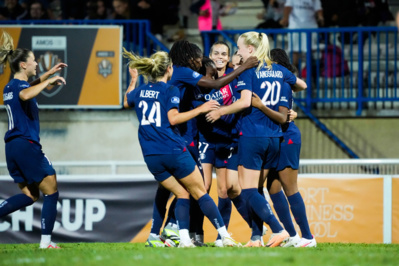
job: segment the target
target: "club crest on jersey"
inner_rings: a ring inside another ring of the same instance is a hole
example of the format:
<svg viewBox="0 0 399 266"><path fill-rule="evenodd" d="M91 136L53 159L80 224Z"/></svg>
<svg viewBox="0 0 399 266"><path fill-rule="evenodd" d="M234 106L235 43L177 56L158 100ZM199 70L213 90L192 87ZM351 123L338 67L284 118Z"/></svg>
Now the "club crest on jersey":
<svg viewBox="0 0 399 266"><path fill-rule="evenodd" d="M180 98L176 96L175 96L171 98L171 102L175 104L179 104L180 102Z"/></svg>
<svg viewBox="0 0 399 266"><path fill-rule="evenodd" d="M104 59L98 64L99 70L99 72L97 72L105 78L107 78L108 75L112 74L112 64L109 60L105 59Z"/></svg>
<svg viewBox="0 0 399 266"><path fill-rule="evenodd" d="M38 64L37 69L37 73L36 78L38 78L48 71L57 64L61 62L67 63L66 48L67 41L65 36L32 36L32 50L35 55ZM59 85L51 85L41 92L44 96L52 97L58 94L64 86L64 84ZM65 80L67 76L67 68L63 68L60 72L53 75L63 76Z"/></svg>

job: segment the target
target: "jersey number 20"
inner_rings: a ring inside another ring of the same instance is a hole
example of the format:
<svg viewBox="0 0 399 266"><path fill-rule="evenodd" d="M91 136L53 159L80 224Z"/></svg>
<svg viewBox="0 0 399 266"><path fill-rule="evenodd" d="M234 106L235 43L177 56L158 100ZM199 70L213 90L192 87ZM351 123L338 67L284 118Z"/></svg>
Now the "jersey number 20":
<svg viewBox="0 0 399 266"><path fill-rule="evenodd" d="M147 116L148 104L146 101L140 101L139 105L137 106L140 108L142 108L142 114L141 125L150 125L151 123L155 123L157 127L160 127L161 125L161 120L160 103L157 101L154 102L150 111L148 115Z"/></svg>
<svg viewBox="0 0 399 266"><path fill-rule="evenodd" d="M269 106L272 105L272 106L276 105L279 101L281 88L281 84L277 81L273 81L273 83L271 83L267 81L266 81L261 84L261 89L265 89L266 87L266 91L262 99L262 101L265 106ZM269 101L269 97L270 95L270 99Z"/></svg>

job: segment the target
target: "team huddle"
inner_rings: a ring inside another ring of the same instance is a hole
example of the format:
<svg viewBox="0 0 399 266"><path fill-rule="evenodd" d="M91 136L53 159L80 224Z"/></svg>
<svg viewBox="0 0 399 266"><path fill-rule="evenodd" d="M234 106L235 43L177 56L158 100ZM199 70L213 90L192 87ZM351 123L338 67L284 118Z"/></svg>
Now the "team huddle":
<svg viewBox="0 0 399 266"><path fill-rule="evenodd" d="M253 233L246 247L263 247L264 222L270 227L272 234L265 246L270 247L284 246L307 247L316 246L316 242L310 231L302 198L298 191L297 180L300 146L300 132L292 121L297 115L292 109L292 92L306 89L306 83L294 75L295 69L282 49L269 50L268 38L264 33L246 32L237 39L238 50L230 62L230 48L225 42L217 42L212 46L209 58L203 56L197 45L184 41L175 42L169 54L160 51L147 58L138 57L124 50L124 56L130 59L129 70L132 77L124 102L124 107L134 107L139 121L139 139L147 167L160 184L155 198L151 231L146 243L148 247L178 246L184 247L207 246L203 242L203 221L205 215L217 230L219 234L214 246L242 246L226 233L230 219L232 202ZM215 168L219 201L217 207L208 194L211 185L213 168ZM268 190L283 227L274 215L263 193L263 187L266 180ZM165 225L161 233L170 192L176 196L169 208ZM302 232L302 238L297 234L291 218L289 205ZM143 75L147 83L135 89L137 75Z"/></svg>
<svg viewBox="0 0 399 266"><path fill-rule="evenodd" d="M316 242L309 229L304 202L298 190L297 180L301 142L300 132L293 122L297 114L292 110L292 93L306 89L306 83L295 76L295 69L290 63L287 55L283 49L270 50L267 34L255 32L241 34L237 41L238 51L230 58L230 48L225 42L215 42L207 58L198 46L183 40L175 43L169 53L157 52L146 59L124 50L123 56L129 59L130 84L126 92L123 104L125 108L134 107L139 121L139 140L145 161L150 171L159 184L155 197L151 232L145 245L149 247L177 246L182 247L206 246L204 239L203 223L205 215L218 231L215 247L242 246L227 232L233 204L253 232L245 247L291 247L316 247ZM4 201L0 206L0 218L23 207L30 205L38 199L40 190L45 196L42 211L42 236L40 248L59 248L51 239L56 214L56 205L58 194L55 172L50 162L42 151L40 144L38 110L35 97L50 84L65 83L64 79L55 74L67 65L59 63L35 81L28 83L28 79L36 74L36 64L32 51L20 48L14 49L11 36L4 32L0 49L0 65L9 62L14 77L5 87L3 97L9 119L9 126L5 136L7 166L11 176L23 192ZM218 199L218 206L208 194L211 186L213 169L216 173ZM281 225L265 198L263 187L266 180L269 193ZM273 234L267 243L263 243L265 222ZM300 228L302 236L297 233L292 221L290 210ZM139 75L144 76L145 84L136 88L136 83ZM166 214L166 206L171 193L175 196ZM166 221L161 232L165 217Z"/></svg>

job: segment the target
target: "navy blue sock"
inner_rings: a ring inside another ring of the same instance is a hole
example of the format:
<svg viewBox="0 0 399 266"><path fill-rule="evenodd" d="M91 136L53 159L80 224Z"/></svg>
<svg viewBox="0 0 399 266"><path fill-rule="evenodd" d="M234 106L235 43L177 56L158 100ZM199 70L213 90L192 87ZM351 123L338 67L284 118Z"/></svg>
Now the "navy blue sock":
<svg viewBox="0 0 399 266"><path fill-rule="evenodd" d="M242 191L246 190L246 192L244 192L248 194L248 202L251 207L251 210L257 214L261 220L267 223L270 227L273 233L277 233L284 229L282 227L274 215L270 207L270 206L264 197L258 193L258 189L256 188L252 188L254 189L243 189Z"/></svg>
<svg viewBox="0 0 399 266"><path fill-rule="evenodd" d="M290 235L292 237L296 235L296 231L292 221L289 207L287 199L284 194L283 191L281 191L275 194L271 194L270 196L274 206L274 208L280 221L283 223L284 227Z"/></svg>
<svg viewBox="0 0 399 266"><path fill-rule="evenodd" d="M218 201L218 208L221 215L224 223L226 227L227 230L231 216L232 206L230 198L220 198L219 196ZM221 239L219 233L217 239Z"/></svg>
<svg viewBox="0 0 399 266"><path fill-rule="evenodd" d="M176 204L175 210L175 214L178 226L179 226L179 229L189 229L190 221L189 215L190 211L190 200L188 199L177 199Z"/></svg>
<svg viewBox="0 0 399 266"><path fill-rule="evenodd" d="M0 218L22 208L33 204L34 202L32 199L24 194L18 194L16 195L11 197L0 203Z"/></svg>
<svg viewBox="0 0 399 266"><path fill-rule="evenodd" d="M159 235L165 216L166 212L166 208L167 202L170 196L170 192L168 190L161 186L159 186L156 193L155 200L153 206L153 217L152 222L151 233L158 235Z"/></svg>
<svg viewBox="0 0 399 266"><path fill-rule="evenodd" d="M301 194L298 192L288 197L287 197L290 204L292 214L293 214L297 224L299 225L302 235L302 237L308 239L312 239L313 237L310 231L310 230L307 218L305 205L302 198Z"/></svg>
<svg viewBox="0 0 399 266"><path fill-rule="evenodd" d="M168 217L166 222L165 224L171 223L176 224L175 210L176 202L177 202L177 198L175 197L173 201L171 202L168 213Z"/></svg>
<svg viewBox="0 0 399 266"><path fill-rule="evenodd" d="M49 195L44 195L44 201L43 201L41 221L42 227L42 235L51 235L54 225L56 219L57 211L56 206L57 208L57 201L59 196L59 192L58 191L53 194Z"/></svg>
<svg viewBox="0 0 399 266"><path fill-rule="evenodd" d="M201 235L203 235L203 229L204 215L198 203L195 199L190 196L190 223L189 232L191 233L195 233Z"/></svg>
<svg viewBox="0 0 399 266"><path fill-rule="evenodd" d="M253 237L258 236L262 236L263 226L263 222L260 218L255 212L251 211L252 225L252 234L251 238L252 240L256 240L258 239L253 239Z"/></svg>
<svg viewBox="0 0 399 266"><path fill-rule="evenodd" d="M200 198L198 199L198 203L201 209L204 214L214 226L217 230L225 225L216 205L212 199L209 195L210 194L205 194Z"/></svg>
<svg viewBox="0 0 399 266"><path fill-rule="evenodd" d="M249 211L246 199L246 195L241 192L241 194L233 199L232 198L233 203L238 211L242 217L246 222L248 224L249 228L252 228L252 222Z"/></svg>

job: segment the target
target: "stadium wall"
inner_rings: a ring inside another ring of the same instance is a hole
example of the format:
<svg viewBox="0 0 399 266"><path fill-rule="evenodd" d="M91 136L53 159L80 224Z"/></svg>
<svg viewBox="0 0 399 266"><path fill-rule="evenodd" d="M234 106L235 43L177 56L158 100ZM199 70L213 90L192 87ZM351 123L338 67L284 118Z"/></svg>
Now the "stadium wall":
<svg viewBox="0 0 399 266"><path fill-rule="evenodd" d="M41 141L45 152L52 161L100 160L104 161L111 160L142 160L141 150L138 141L137 132L138 122L134 112L128 110L114 111L74 111L62 110L58 111L46 110L41 110L40 114L41 122ZM331 130L362 158L399 158L396 142L397 137L395 129L399 128L399 120L392 118L337 118L335 119L321 119ZM301 159L345 159L349 157L341 150L307 119L299 118L296 122L302 134L302 144ZM5 110L0 110L0 132L3 137L7 129L7 116ZM0 161L5 161L5 153L0 152Z"/></svg>

